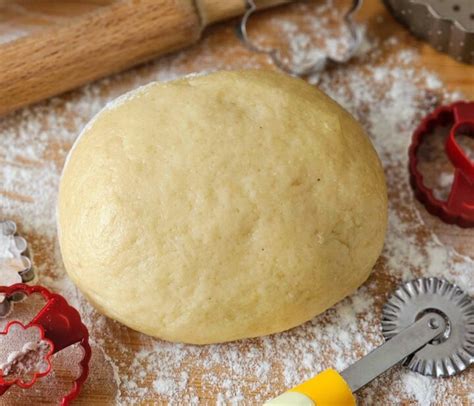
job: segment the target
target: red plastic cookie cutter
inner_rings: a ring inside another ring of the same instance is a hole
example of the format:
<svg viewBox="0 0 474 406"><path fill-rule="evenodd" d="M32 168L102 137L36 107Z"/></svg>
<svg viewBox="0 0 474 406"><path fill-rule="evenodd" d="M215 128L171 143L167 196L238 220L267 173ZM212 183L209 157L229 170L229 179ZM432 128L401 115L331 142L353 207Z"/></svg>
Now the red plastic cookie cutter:
<svg viewBox="0 0 474 406"><path fill-rule="evenodd" d="M409 160L410 182L416 196L424 205L430 213L439 217L445 222L451 224L456 224L462 227L474 227L474 163L456 141L456 137L460 135L474 137L474 102L466 102L462 101L445 106L441 106L424 118L413 134L412 143L409 149ZM432 133L435 127L440 125L444 126L453 123L445 145L446 154L455 168L453 184L447 201L442 201L435 198L431 189L427 188L423 182L423 177L417 167L418 162L417 153L424 137Z"/></svg>
<svg viewBox="0 0 474 406"><path fill-rule="evenodd" d="M35 383L38 378L45 376L49 373L52 367L51 364L51 357L53 354L54 346L52 342L46 338L44 330L41 326L33 324L26 326L22 323L17 321L13 321L8 324L3 332L0 332L0 337L2 334L6 336L16 327L25 332L31 330L35 330L40 339L40 343L46 343L48 347L48 351L44 354L41 355L47 366L44 371L40 371L36 368L32 371L33 375L31 379L26 381L21 377L16 377L6 383L4 365L0 365L0 393L3 394L9 386L15 384L25 389L30 388Z"/></svg>
<svg viewBox="0 0 474 406"><path fill-rule="evenodd" d="M6 335L14 324L19 324L25 329L34 327L40 330L40 337L51 344L51 349L46 356L46 360L48 364L46 371L35 373L31 381L27 382L17 379L7 382L2 374L0 377L0 396L6 392L14 383L23 388L29 388L40 378L51 372L51 368L50 357L55 353L77 343L82 347L84 354L80 362L81 372L79 376L74 382L73 386L70 392L62 398L61 405L66 406L77 397L83 384L87 378L89 371L89 363L91 356L91 349L89 343L89 334L87 328L82 322L78 311L69 305L63 296L53 293L41 286L29 286L25 284L16 284L8 287L0 286L0 293L4 294L8 297L20 293L24 294L28 296L35 293L40 293L46 301L45 305L33 319L25 326L17 321L10 321L4 330L0 334Z"/></svg>

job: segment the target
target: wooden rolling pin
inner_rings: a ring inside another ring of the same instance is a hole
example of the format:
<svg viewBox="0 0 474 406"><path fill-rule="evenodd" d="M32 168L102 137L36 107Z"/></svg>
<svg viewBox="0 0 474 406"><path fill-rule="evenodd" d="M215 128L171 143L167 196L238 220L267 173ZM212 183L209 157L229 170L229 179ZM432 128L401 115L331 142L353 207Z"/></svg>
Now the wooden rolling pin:
<svg viewBox="0 0 474 406"><path fill-rule="evenodd" d="M210 24L243 14L246 9L246 0L120 0L63 24L42 30L37 33L0 45L0 115L20 107L69 90L94 80L143 62L155 57L190 45L198 41L204 28ZM265 8L288 2L288 0L255 0L256 8Z"/></svg>

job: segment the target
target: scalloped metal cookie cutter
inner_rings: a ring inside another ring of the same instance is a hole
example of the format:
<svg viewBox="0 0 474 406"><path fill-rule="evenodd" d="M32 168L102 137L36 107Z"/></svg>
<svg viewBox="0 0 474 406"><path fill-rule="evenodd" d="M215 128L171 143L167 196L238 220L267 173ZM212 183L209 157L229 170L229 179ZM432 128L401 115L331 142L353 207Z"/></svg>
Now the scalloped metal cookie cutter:
<svg viewBox="0 0 474 406"><path fill-rule="evenodd" d="M9 287L0 286L0 292L8 298L20 293L27 296L37 293L41 294L46 301L45 305L33 319L25 326L17 321L10 321L0 335L8 335L13 325L19 325L25 329L34 328L40 330L40 336L50 343L52 348L45 356L48 366L45 371L35 372L31 381L25 383L20 379L8 380L6 375L0 369L0 397L13 385L17 385L23 388L29 388L40 378L49 374L51 370L50 356L74 344L79 344L84 352L80 364L81 372L74 382L71 391L61 399L61 405L66 406L77 397L89 373L89 363L91 356L91 349L89 343L89 336L87 328L82 322L78 311L69 305L61 295L53 293L41 286L29 286L25 284L17 284Z"/></svg>
<svg viewBox="0 0 474 406"><path fill-rule="evenodd" d="M467 63L474 64L474 1L470 0L384 0L387 7L397 20L398 20L417 36L429 42L435 49L449 54L458 60Z"/></svg>
<svg viewBox="0 0 474 406"><path fill-rule="evenodd" d="M35 281L35 273L29 255L29 251L27 241L22 237L17 234L17 228L16 223L10 220L0 221L0 285L5 285L9 286L16 283L30 283ZM0 295L0 318L5 316L10 312L13 302L22 300L23 297L20 293L7 300L4 295Z"/></svg>
<svg viewBox="0 0 474 406"><path fill-rule="evenodd" d="M427 376L440 377L448 377L463 371L474 363L474 300L457 286L443 279L433 277L418 279L405 283L395 290L384 306L382 313L382 334L387 341L351 365L339 374L331 368L264 404L269 405L287 405L297 401L302 405L356 405L356 400L353 393L363 387L395 365L401 363L413 371Z"/></svg>
<svg viewBox="0 0 474 406"><path fill-rule="evenodd" d="M248 21L250 17L257 9L254 0L246 0L247 6L247 10L241 20L239 27L239 36L246 47L252 51L268 55L276 66L283 71L295 76L304 76L322 71L328 64L345 64L357 53L360 47L362 40L360 33L357 29L353 19L353 17L362 4L362 0L353 0L351 7L346 13L344 17L344 21L349 30L351 37L351 43L346 53L340 57L336 57L327 55L323 56L315 61L310 62L306 65L300 66L294 66L284 62L280 56L279 50L273 49L268 49L260 47L250 40L247 30Z"/></svg>
<svg viewBox="0 0 474 406"><path fill-rule="evenodd" d="M474 137L474 102L457 102L450 105L439 107L423 119L413 135L411 145L409 149L409 161L410 181L416 197L421 201L429 212L441 218L444 222L458 225L462 227L474 227L474 161L465 153L456 140L457 136L469 136ZM429 136L436 125L444 125L453 123L445 145L446 154L455 168L454 179L449 196L446 202L437 199L429 188L423 182L423 177L418 168L418 159L417 154L424 137Z"/></svg>

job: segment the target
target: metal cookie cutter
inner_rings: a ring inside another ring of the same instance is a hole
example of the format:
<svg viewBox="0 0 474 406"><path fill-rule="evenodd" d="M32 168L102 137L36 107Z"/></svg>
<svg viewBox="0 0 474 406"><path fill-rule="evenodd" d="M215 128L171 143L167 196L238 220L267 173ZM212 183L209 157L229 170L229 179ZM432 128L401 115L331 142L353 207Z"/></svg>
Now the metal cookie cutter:
<svg viewBox="0 0 474 406"><path fill-rule="evenodd" d="M11 386L15 384L23 388L30 388L40 378L47 375L52 371L51 360L52 355L74 344L79 344L83 351L83 356L80 362L81 372L79 376L75 381L70 392L62 398L61 405L66 406L77 397L88 375L91 355L88 330L82 322L78 311L69 305L61 295L53 293L41 286L29 286L25 284L18 284L8 287L0 286L0 292L8 298L20 293L27 296L37 293L41 294L46 302L44 306L39 312L28 324L24 325L18 321L10 321L0 335L8 335L13 329L18 328L25 330L34 329L38 332L39 340L35 343L28 343L21 351L14 353L8 363L0 365L0 396L4 394ZM40 353L40 362L25 362L27 367L23 366L20 372L32 374L31 380L25 380L18 376L18 365L22 365L20 361L35 351Z"/></svg>
<svg viewBox="0 0 474 406"><path fill-rule="evenodd" d="M411 370L424 375L435 377L448 377L461 372L474 363L474 301L457 286L445 280L433 277L422 278L405 283L394 292L383 309L382 332L386 342L340 373L329 369L278 397L265 403L267 405L281 405L297 403L303 405L356 405L353 393L392 367L400 362Z"/></svg>
<svg viewBox="0 0 474 406"><path fill-rule="evenodd" d="M400 22L406 26L417 36L425 40L438 50L449 54L460 61L467 63L474 64L474 2L471 0L383 0L391 12Z"/></svg>
<svg viewBox="0 0 474 406"><path fill-rule="evenodd" d="M474 161L465 153L456 140L456 136L467 136L474 137L474 102L458 102L447 106L441 106L424 118L413 134L412 143L409 149L409 161L410 181L416 197L422 202L430 213L438 216L447 223L456 224L462 227L474 227ZM453 122L445 147L446 153L455 168L454 179L448 200L446 202L436 199L431 189L424 185L422 175L419 171L417 154L424 137L428 136L437 125L446 125Z"/></svg>
<svg viewBox="0 0 474 406"><path fill-rule="evenodd" d="M35 273L29 255L28 245L26 241L23 237L17 235L17 228L16 223L10 220L0 221L0 285L9 286L18 283L22 283L33 282L35 278ZM7 300L4 295L0 295L0 318L6 316L12 308L12 302L21 300L23 296L19 294Z"/></svg>
<svg viewBox="0 0 474 406"><path fill-rule="evenodd" d="M250 40L247 30L248 21L250 17L257 9L254 0L246 0L247 4L247 9L241 20L239 27L239 35L246 47L252 51L260 53L267 54L278 68L285 72L295 76L304 76L322 71L328 64L345 64L356 54L360 47L362 40L360 33L357 29L353 19L353 17L362 4L362 0L353 0L351 7L344 16L344 21L348 28L351 36L351 42L349 48L345 54L340 57L326 55L303 66L293 66L283 61L278 50L274 49L268 49L260 47Z"/></svg>

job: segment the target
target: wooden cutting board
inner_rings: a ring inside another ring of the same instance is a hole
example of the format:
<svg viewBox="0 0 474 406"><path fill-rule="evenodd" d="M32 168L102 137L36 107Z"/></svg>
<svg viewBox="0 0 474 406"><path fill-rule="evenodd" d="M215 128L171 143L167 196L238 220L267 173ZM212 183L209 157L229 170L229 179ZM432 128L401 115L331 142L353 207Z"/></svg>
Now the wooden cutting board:
<svg viewBox="0 0 474 406"><path fill-rule="evenodd" d="M24 123L29 113L39 117L48 117L40 131L33 129L32 133L49 137L41 160L35 161L26 153L15 153L0 149L0 165L17 167L19 172L25 170L39 171L48 164L59 172L74 138L68 137L63 138L50 134L59 128L73 131L89 118L82 116L79 99L99 104L103 102L103 94L114 95L149 80L162 78L161 74L169 68L179 73L202 69L255 66L275 69L265 56L252 53L240 44L234 33L235 20L207 29L203 42L176 56L167 57L161 62L153 62L102 82L99 87L82 89L0 119L0 136L12 136L12 142L23 142L20 135L25 132ZM166 404L164 397L147 393L141 397L135 389L115 380L128 373L134 354L145 345L153 346L153 341L114 322L102 319L85 306L79 293L67 287L66 296L74 303L79 303L80 310L88 316L87 320L94 325L94 357L90 378L76 404L83 405L107 405L114 404L118 390L125 404ZM367 0L357 18L367 26L368 35L381 41L395 34L400 43L382 57L387 58L404 47L418 50L421 56L414 63L414 70L423 68L436 72L448 89L462 92L467 98L474 99L474 67L461 64L416 40L390 17L379 0ZM20 192L3 182L0 176L0 196L8 205L0 208L0 218L7 215L16 220L33 248L35 264L40 273L40 281L53 289L64 289L57 281L64 276L53 231L46 232L31 219L30 205L44 206L44 213L54 213L54 196L36 196L27 189ZM67 24L70 19L88 18L88 13L113 4L113 0L70 0L66 1L42 0L0 1L0 42L23 36L33 36L38 32L55 24ZM414 203L426 224L421 230L421 238L431 231L444 243L473 258L474 254L474 235L472 231L446 225L428 214L418 203ZM190 375L186 382L200 395L196 398L174 399L175 404L199 403L204 404L215 404L221 389L202 382L202 371L193 357L184 363ZM397 284L384 270L384 261L379 261L370 282L374 285L374 311L378 312L386 296ZM44 388L21 391L17 389L0 403L5 405L50 404L51 392ZM448 390L451 395L455 394L460 404L469 405L469 391L465 381L473 383L473 370L465 373L462 380L452 379ZM270 362L275 369L271 379L272 391L277 393L286 389L282 374L283 368L278 362L278 354L274 354ZM393 399L402 404L417 404L402 394L399 388L392 393L376 399L379 404L393 404ZM238 404L256 404L259 390L246 390ZM265 21L275 17L274 12L263 12L258 18L262 24L256 31L269 29ZM332 366L332 353L320 353L323 365ZM367 392L362 392L359 399L361 404L370 404ZM140 382L143 387L153 386L153 379L146 377ZM179 381L182 370L176 370L172 378ZM336 7L347 6L347 1L334 1ZM250 341L247 345L261 349L256 342ZM60 369L59 374L68 377L67 369ZM442 406L445 400L441 397L435 403ZM60 122L54 122L51 118L55 114ZM249 382L258 379L249 375ZM288 8L288 19L293 15ZM319 321L324 324L325 315ZM158 358L155 365L161 365Z"/></svg>

